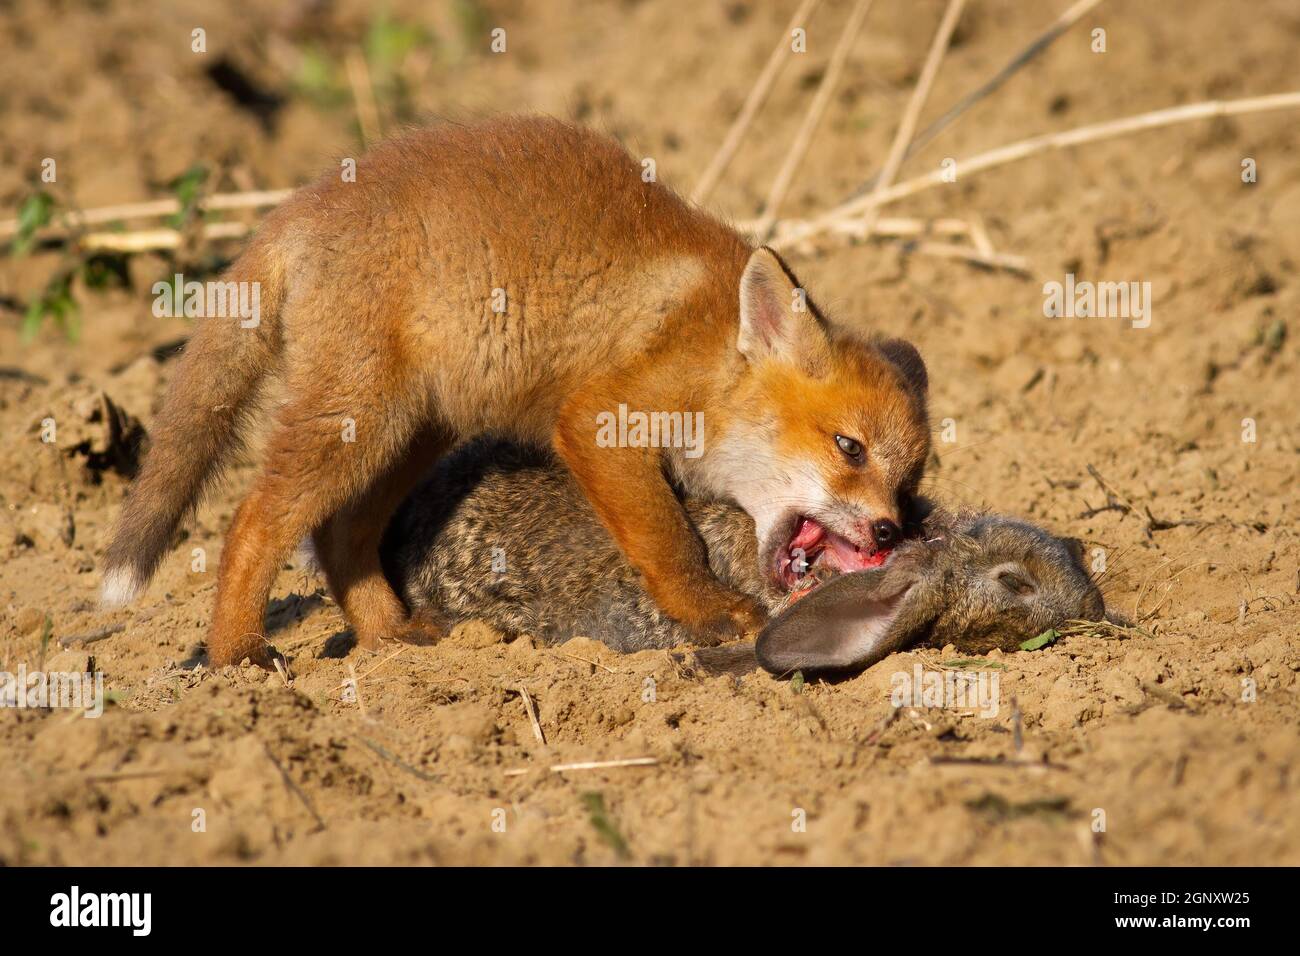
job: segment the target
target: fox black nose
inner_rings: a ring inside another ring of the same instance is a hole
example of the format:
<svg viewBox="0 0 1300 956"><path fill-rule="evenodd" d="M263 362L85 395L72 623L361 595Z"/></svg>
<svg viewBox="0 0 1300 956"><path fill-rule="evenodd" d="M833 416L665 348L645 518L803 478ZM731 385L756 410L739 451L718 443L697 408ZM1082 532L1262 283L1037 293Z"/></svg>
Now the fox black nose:
<svg viewBox="0 0 1300 956"><path fill-rule="evenodd" d="M876 547L881 549L891 547L901 538L901 530L895 522L889 519L880 519L872 524L871 528Z"/></svg>

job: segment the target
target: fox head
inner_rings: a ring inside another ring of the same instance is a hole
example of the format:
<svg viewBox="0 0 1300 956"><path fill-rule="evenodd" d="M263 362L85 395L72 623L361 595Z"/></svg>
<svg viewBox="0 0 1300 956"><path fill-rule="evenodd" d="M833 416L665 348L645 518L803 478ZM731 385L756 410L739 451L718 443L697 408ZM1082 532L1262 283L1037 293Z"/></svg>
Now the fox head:
<svg viewBox="0 0 1300 956"><path fill-rule="evenodd" d="M776 254L764 247L751 255L740 282L738 347L744 365L729 396L727 422L708 465L712 484L746 510L756 523L762 566L780 586L792 587L821 559L834 564L834 570L856 570L877 565L898 540L930 450L930 435L926 406L928 379L924 363L913 345L898 339L868 341L826 322Z"/></svg>

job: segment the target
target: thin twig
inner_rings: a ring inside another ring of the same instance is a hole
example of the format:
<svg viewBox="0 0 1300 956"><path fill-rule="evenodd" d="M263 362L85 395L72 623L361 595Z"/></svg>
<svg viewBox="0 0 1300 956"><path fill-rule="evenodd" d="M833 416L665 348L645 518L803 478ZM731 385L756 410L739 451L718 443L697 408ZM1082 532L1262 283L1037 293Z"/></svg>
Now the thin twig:
<svg viewBox="0 0 1300 956"><path fill-rule="evenodd" d="M165 775L169 773L177 772L178 768L152 770L130 771L96 774L88 774L83 778L86 782L95 783L104 783L140 779L147 779Z"/></svg>
<svg viewBox="0 0 1300 956"><path fill-rule="evenodd" d="M442 779L441 775L431 774L407 763L397 757L377 743L365 737L358 736L358 739L378 756L420 779L429 782L438 782Z"/></svg>
<svg viewBox="0 0 1300 956"><path fill-rule="evenodd" d="M873 0L857 0L844 29L833 50L830 61L802 123L770 188L756 234L760 241L765 241L776 218L781 203L805 155L841 75L850 50Z"/></svg>
<svg viewBox="0 0 1300 956"><path fill-rule="evenodd" d="M66 215L79 226L102 225L119 221L155 218L176 214L182 210L179 199L169 198L135 203L101 207L83 211L71 210ZM198 211L226 211L261 208L278 205L294 193L292 189L216 194L202 198L195 204ZM18 219L0 221L0 239L6 239L18 233L19 225ZM37 232L37 239L66 235L65 231L53 227Z"/></svg>
<svg viewBox="0 0 1300 956"><path fill-rule="evenodd" d="M978 249L952 243L924 242L918 244L913 251L920 254L952 259L957 259L992 268L1005 270L1023 275L1031 275L1027 259L1019 255L991 252L983 252Z"/></svg>
<svg viewBox="0 0 1300 956"><path fill-rule="evenodd" d="M983 757L934 756L929 758L930 765L955 765L993 769L1014 768L1052 770L1069 770L1068 766L1044 760L1034 760L1013 758Z"/></svg>
<svg viewBox="0 0 1300 956"><path fill-rule="evenodd" d="M286 787L292 794L296 796L316 822L319 829L323 830L327 828L326 822L317 811L307 795L292 778L286 769L276 757L268 745L264 743L263 747L267 757L279 772Z"/></svg>
<svg viewBox="0 0 1300 956"><path fill-rule="evenodd" d="M360 685L360 680L357 676L354 665L349 661L348 667L359 712L363 718L366 716L366 709Z"/></svg>
<svg viewBox="0 0 1300 956"><path fill-rule="evenodd" d="M898 127L884 166L873 189L873 193L881 192L893 183L915 131L921 113L964 6L966 0L950 0L933 39L922 70ZM864 217L865 234L869 237L878 214L878 205L871 205Z"/></svg>
<svg viewBox="0 0 1300 956"><path fill-rule="evenodd" d="M956 161L960 175L967 175L1023 159L1050 149L1061 149L1115 138L1128 134L1209 118L1300 108L1300 90L1232 100L1215 100L1164 109L1033 137L1000 147ZM788 245L825 231L829 224L843 218L863 214L868 208L886 205L945 182L946 170L936 169L930 173L910 179L881 191L843 203L811 220L786 222L785 229L771 239L773 244Z"/></svg>
<svg viewBox="0 0 1300 956"><path fill-rule="evenodd" d="M604 761L593 761L554 765L548 768L550 772L557 773L602 769L612 769L628 767L658 765L658 759L651 757ZM513 768L505 770L503 774L510 777L527 775L535 768Z"/></svg>
<svg viewBox="0 0 1300 956"><path fill-rule="evenodd" d="M906 218L881 218L870 231L878 237L904 238L934 236L967 237L973 242L973 248L951 243L923 242L907 247L909 253L963 260L990 268L1003 269L1027 276L1031 272L1027 258L1016 255L998 253L994 248L982 224L976 219L969 222L956 219L929 220ZM842 218L827 224L825 232L865 241L869 226L860 216ZM756 224L740 223L736 228L746 231ZM801 241L800 246L808 245L811 239Z"/></svg>
<svg viewBox="0 0 1300 956"><path fill-rule="evenodd" d="M791 34L800 24L805 24L821 0L803 0L790 21L765 65L722 143L692 192L691 199L696 204L703 204L714 189L738 148L754 117L765 101L778 74L788 58Z"/></svg>
<svg viewBox="0 0 1300 956"><path fill-rule="evenodd" d="M86 645L100 641L112 636L124 630L126 626L123 622L122 623L107 626L88 633L59 637L58 644L63 648Z"/></svg>
<svg viewBox="0 0 1300 956"><path fill-rule="evenodd" d="M971 218L969 225L969 232L972 243L979 252L989 256L995 255L995 251L981 217L977 215Z"/></svg>
<svg viewBox="0 0 1300 956"><path fill-rule="evenodd" d="M390 654L367 670L362 673L359 677L353 674L358 683L401 655L411 645L402 645Z"/></svg>
<svg viewBox="0 0 1300 956"><path fill-rule="evenodd" d="M377 142L381 136L380 118L368 65L364 56L360 50L354 47L348 51L345 57L345 64L353 96L358 122L362 137L363 146Z"/></svg>
<svg viewBox="0 0 1300 956"><path fill-rule="evenodd" d="M83 250L98 252L134 253L156 250L180 248L184 240L181 232L170 229L151 229L131 232L98 232L85 234L76 239L76 245ZM200 234L204 240L214 241L244 238L255 229L256 225L233 221L206 223L201 227ZM73 237L54 237L56 241L70 239Z"/></svg>
<svg viewBox="0 0 1300 956"><path fill-rule="evenodd" d="M548 650L547 653L556 658L580 662L602 669L610 673L620 673L617 669L608 666L597 661L574 655L566 654Z"/></svg>
<svg viewBox="0 0 1300 956"><path fill-rule="evenodd" d="M518 688L518 692L522 700L528 717L531 724L534 735L538 742L545 746L547 743L545 736L538 719L537 713L530 695L521 684Z"/></svg>
<svg viewBox="0 0 1300 956"><path fill-rule="evenodd" d="M576 771L623 768L628 767L657 765L659 761L653 757L642 757L617 760L578 762L550 766L550 772L557 773Z"/></svg>
<svg viewBox="0 0 1300 956"><path fill-rule="evenodd" d="M904 155L904 161L921 149L970 108L993 93L1013 75L1043 52L1059 37L1103 0L1078 0L1026 47L1017 53L996 75L960 100L942 116L933 122L914 137ZM872 190L880 178L878 174L867 180L846 198L853 199Z"/></svg>
<svg viewBox="0 0 1300 956"><path fill-rule="evenodd" d="M916 237L923 236L960 237L973 236L973 225L965 220L952 218L928 219L905 217L886 217L877 220L873 234L886 237ZM865 237L862 217L844 217L828 225L827 232L861 239ZM760 224L759 219L736 222L735 227L742 232L755 234Z"/></svg>

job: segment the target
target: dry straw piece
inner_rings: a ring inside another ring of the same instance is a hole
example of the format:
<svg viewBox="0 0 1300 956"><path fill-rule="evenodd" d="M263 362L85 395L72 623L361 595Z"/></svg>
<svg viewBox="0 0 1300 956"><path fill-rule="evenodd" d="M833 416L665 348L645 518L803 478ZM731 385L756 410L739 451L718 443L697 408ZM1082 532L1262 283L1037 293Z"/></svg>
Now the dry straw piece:
<svg viewBox="0 0 1300 956"><path fill-rule="evenodd" d="M803 0L774 49L717 152L691 194L691 201L702 205L717 185L744 137L755 116L765 101L781 68L792 54L790 39L794 30L807 23L821 0Z"/></svg>
<svg viewBox="0 0 1300 956"><path fill-rule="evenodd" d="M1046 29L1021 50L991 78L963 97L945 113L926 127L914 137L904 154L904 160L922 148L973 106L993 93L1022 68L1045 51L1051 44L1103 0L1080 0L1064 12ZM866 182L850 198L854 198L872 189L880 176L876 176Z"/></svg>
<svg viewBox="0 0 1300 956"><path fill-rule="evenodd" d="M903 115L883 168L873 190L873 194L879 193L892 184L909 148L922 110L928 98L932 85L961 15L966 0L950 0L935 35L921 73ZM864 217L864 236L869 237L878 215L878 204L871 206Z"/></svg>
<svg viewBox="0 0 1300 956"><path fill-rule="evenodd" d="M353 94L356 113L362 137L363 147L378 142L382 135L379 112L368 65L360 49L353 48L346 54L345 63L349 81Z"/></svg>
<svg viewBox="0 0 1300 956"><path fill-rule="evenodd" d="M1222 101L1208 101L1144 113L1121 119L1092 124L1069 130L1033 137L956 161L956 170L963 176L1013 162L1051 149L1062 149L1201 119L1300 108L1300 90L1264 96ZM945 182L943 168L842 204L813 219L787 222L786 227L774 240L776 244L792 244L832 228L837 221L847 217L861 217L868 209L892 203Z"/></svg>
<svg viewBox="0 0 1300 956"><path fill-rule="evenodd" d="M179 199L170 198L102 207L84 211L72 211L67 215L79 226L102 225L120 221L155 218L177 214L183 209ZM277 205L287 199L296 190L282 189L216 194L199 200L195 207L200 211L228 211L269 207ZM17 234L19 226L18 219L0 221L0 239L7 239ZM63 230L51 228L39 231L38 238L56 238L67 233Z"/></svg>
<svg viewBox="0 0 1300 956"><path fill-rule="evenodd" d="M536 740L543 745L547 744L545 736L540 724L534 704L531 697L526 688L520 685L518 691L525 708L528 717Z"/></svg>
<svg viewBox="0 0 1300 956"><path fill-rule="evenodd" d="M860 30L873 0L857 0L844 29L832 53L830 61L802 123L770 188L759 225L755 231L760 241L765 240L775 221L778 209L807 151L845 66L850 49Z"/></svg>

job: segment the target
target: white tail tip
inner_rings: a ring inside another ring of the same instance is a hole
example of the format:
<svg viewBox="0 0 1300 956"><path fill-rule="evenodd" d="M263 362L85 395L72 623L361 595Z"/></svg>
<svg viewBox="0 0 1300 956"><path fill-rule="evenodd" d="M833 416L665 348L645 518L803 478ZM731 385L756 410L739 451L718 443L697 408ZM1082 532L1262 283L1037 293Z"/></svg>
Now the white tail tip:
<svg viewBox="0 0 1300 956"><path fill-rule="evenodd" d="M101 603L107 607L119 607L129 603L135 599L143 589L144 583L129 569L117 568L109 571L104 575L101 593Z"/></svg>

